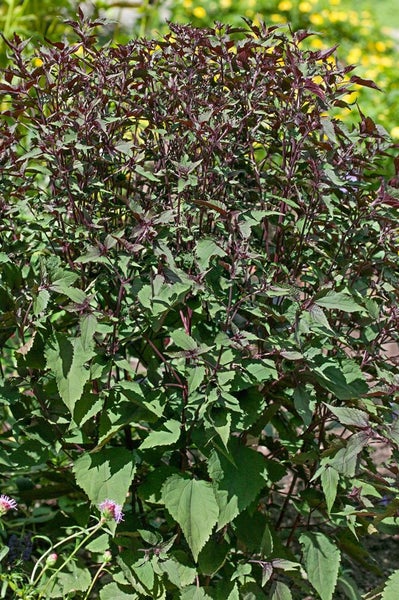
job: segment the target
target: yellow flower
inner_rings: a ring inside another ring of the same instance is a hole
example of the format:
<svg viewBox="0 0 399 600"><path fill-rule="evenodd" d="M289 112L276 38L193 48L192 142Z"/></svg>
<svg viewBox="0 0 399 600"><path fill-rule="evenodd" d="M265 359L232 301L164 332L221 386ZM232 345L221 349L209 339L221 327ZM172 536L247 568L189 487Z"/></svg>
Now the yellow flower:
<svg viewBox="0 0 399 600"><path fill-rule="evenodd" d="M347 13L344 11L336 11L330 13L330 18L331 22L335 23L336 22L345 22L347 19Z"/></svg>
<svg viewBox="0 0 399 600"><path fill-rule="evenodd" d="M376 43L375 41L375 48L377 51L382 53L383 52L387 49L387 47L385 43L381 41L377 41Z"/></svg>
<svg viewBox="0 0 399 600"><path fill-rule="evenodd" d="M358 63L361 57L361 49L358 47L352 47L348 53L347 56L347 63L350 64L354 64Z"/></svg>
<svg viewBox="0 0 399 600"><path fill-rule="evenodd" d="M341 0L330 0L330 4L332 5L336 5L335 6L340 4L341 2Z"/></svg>
<svg viewBox="0 0 399 600"><path fill-rule="evenodd" d="M325 47L325 45L321 39L317 37L315 37L311 39L310 44L311 48L314 49L321 49Z"/></svg>
<svg viewBox="0 0 399 600"><path fill-rule="evenodd" d="M311 3L307 1L302 1L298 6L298 7L300 11L305 13L307 12L311 12L312 8L312 7Z"/></svg>
<svg viewBox="0 0 399 600"><path fill-rule="evenodd" d="M290 11L293 7L292 2L289 0L282 0L279 4L277 8L281 11Z"/></svg>
<svg viewBox="0 0 399 600"><path fill-rule="evenodd" d="M310 15L309 19L311 23L316 25L320 25L324 23L324 19L322 15L318 13L316 13Z"/></svg>
<svg viewBox="0 0 399 600"><path fill-rule="evenodd" d="M286 22L286 18L282 15L277 13L274 13L270 15L270 20L274 23L284 23Z"/></svg>
<svg viewBox="0 0 399 600"><path fill-rule="evenodd" d="M221 8L226 9L230 8L232 4L232 0L220 0L220 6Z"/></svg>
<svg viewBox="0 0 399 600"><path fill-rule="evenodd" d="M206 13L205 9L201 6L197 6L199 7L195 7L192 12L195 17L199 19L202 19L206 17Z"/></svg>
<svg viewBox="0 0 399 600"><path fill-rule="evenodd" d="M395 126L397 127L392 128L390 133L392 138L399 139L399 126Z"/></svg>
<svg viewBox="0 0 399 600"><path fill-rule="evenodd" d="M354 11L349 11L348 15L347 13L348 18L347 19L351 24L356 26L359 25L360 21L359 20L358 13Z"/></svg>
<svg viewBox="0 0 399 600"><path fill-rule="evenodd" d="M183 6L186 10L187 9L191 8L192 4L192 0L183 0Z"/></svg>
<svg viewBox="0 0 399 600"><path fill-rule="evenodd" d="M39 57L35 57L32 62L34 67L37 68L41 67L43 65L43 61Z"/></svg>

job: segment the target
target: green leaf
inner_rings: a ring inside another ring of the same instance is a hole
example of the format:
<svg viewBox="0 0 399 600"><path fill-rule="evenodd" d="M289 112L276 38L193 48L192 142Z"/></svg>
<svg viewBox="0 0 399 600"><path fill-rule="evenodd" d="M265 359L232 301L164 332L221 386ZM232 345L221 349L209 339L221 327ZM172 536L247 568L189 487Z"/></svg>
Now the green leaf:
<svg viewBox="0 0 399 600"><path fill-rule="evenodd" d="M185 350L190 351L197 350L198 346L195 340L184 331L182 330L175 330L171 332L171 337L176 346Z"/></svg>
<svg viewBox="0 0 399 600"><path fill-rule="evenodd" d="M399 584L399 569L395 570L388 579L383 590L381 600L397 600L398 596Z"/></svg>
<svg viewBox="0 0 399 600"><path fill-rule="evenodd" d="M173 475L167 479L162 488L162 498L168 511L181 527L184 535L196 561L198 559L198 555L204 545L209 538L213 528L217 521L219 510L211 484L204 481L186 479L177 475Z"/></svg>
<svg viewBox="0 0 399 600"><path fill-rule="evenodd" d="M356 583L350 576L346 574L341 574L338 578L337 586L337 590L344 594L348 600L362 600L362 597L359 591L358 587Z"/></svg>
<svg viewBox="0 0 399 600"><path fill-rule="evenodd" d="M368 427L369 425L369 415L365 412L361 410L353 408L347 407L335 407L328 404L324 403L328 408L337 418L341 425L354 426L361 428Z"/></svg>
<svg viewBox="0 0 399 600"><path fill-rule="evenodd" d="M261 489L266 485L266 472L264 459L261 454L240 444L234 440L229 443L230 461L223 455L213 450L208 461L208 472L214 483L216 496L220 509L218 524L218 530L230 522L254 500Z"/></svg>
<svg viewBox="0 0 399 600"><path fill-rule="evenodd" d="M230 434L232 418L230 410L221 408L217 409L215 407L210 413L209 418L209 422L214 430L215 430L220 437L227 450L228 443L231 438Z"/></svg>
<svg viewBox="0 0 399 600"><path fill-rule="evenodd" d="M189 586L182 591L180 595L180 600L212 600L212 598L206 593L204 589L196 586Z"/></svg>
<svg viewBox="0 0 399 600"><path fill-rule="evenodd" d="M62 571L58 574L54 585L48 594L47 598L67 598L72 592L79 591L86 591L89 587L91 583L91 575L89 570L80 566L75 561L68 564L68 571Z"/></svg>
<svg viewBox="0 0 399 600"><path fill-rule="evenodd" d="M45 311L47 307L50 298L50 294L47 289L41 289L38 293L33 302L33 314L36 316Z"/></svg>
<svg viewBox="0 0 399 600"><path fill-rule="evenodd" d="M293 394L294 404L295 408L307 428L313 419L314 409L316 403L316 399L311 395L310 390L306 387L302 385L298 385L295 389Z"/></svg>
<svg viewBox="0 0 399 600"><path fill-rule="evenodd" d="M188 394L190 395L198 389L202 383L205 377L206 371L205 367L201 366L197 366L193 367L188 367L187 372Z"/></svg>
<svg viewBox="0 0 399 600"><path fill-rule="evenodd" d="M272 585L270 600L292 600L292 596L290 590L286 584L282 582L278 581Z"/></svg>
<svg viewBox="0 0 399 600"><path fill-rule="evenodd" d="M87 297L85 293L81 289L77 288L71 286L67 280L63 278L53 282L49 289L56 292L64 295L74 302L78 304L82 304L86 301Z"/></svg>
<svg viewBox="0 0 399 600"><path fill-rule="evenodd" d="M144 558L140 558L130 567L134 574L143 586L148 590L152 590L154 586L155 579L155 575L153 565L148 561L142 559Z"/></svg>
<svg viewBox="0 0 399 600"><path fill-rule="evenodd" d="M106 499L114 500L117 503L123 505L134 475L135 469L132 453L122 448L108 448L92 454L87 453L78 458L74 465L73 470L75 474L77 484L84 490L92 503L97 505Z"/></svg>
<svg viewBox="0 0 399 600"><path fill-rule="evenodd" d="M265 595L260 587L254 582L246 583L240 587L240 598L243 600L270 600Z"/></svg>
<svg viewBox="0 0 399 600"><path fill-rule="evenodd" d="M140 446L140 450L162 446L172 445L177 442L180 436L181 432L181 423L178 421L172 419L165 422L163 426L168 431L152 431L145 439Z"/></svg>
<svg viewBox="0 0 399 600"><path fill-rule="evenodd" d="M338 399L343 400L358 399L369 391L368 385L360 368L355 361L348 359L343 360L340 365L338 362L333 362L322 357L317 357L310 362L310 366L321 385L333 393Z"/></svg>
<svg viewBox="0 0 399 600"><path fill-rule="evenodd" d="M260 553L262 557L267 558L272 554L274 545L273 538L272 534L268 525L266 523L262 538L260 548Z"/></svg>
<svg viewBox="0 0 399 600"><path fill-rule="evenodd" d="M364 431L360 431L349 438L345 447L340 449L332 458L329 458L329 464L340 473L349 477L354 477L358 460L358 456L365 446L367 446L370 440L370 434Z"/></svg>
<svg viewBox="0 0 399 600"><path fill-rule="evenodd" d="M84 387L90 376L89 370L85 368L85 364L93 355L91 350L85 350L81 342L81 338L70 339L60 333L56 333L48 342L45 352L47 366L55 376L58 389L61 398L73 415L75 403L79 400L83 393Z"/></svg>
<svg viewBox="0 0 399 600"><path fill-rule="evenodd" d="M315 302L318 306L329 309L335 309L350 313L354 312L358 312L364 310L360 305L356 303L352 296L347 292L338 292L330 291L322 297L315 299Z"/></svg>
<svg viewBox="0 0 399 600"><path fill-rule="evenodd" d="M303 548L303 553L306 571L311 584L320 596L321 600L332 600L334 591L336 587L340 560L340 552L336 545L323 533L317 532L315 533L303 533L300 537L300 542Z"/></svg>
<svg viewBox="0 0 399 600"><path fill-rule="evenodd" d="M149 472L142 484L138 487L137 492L139 497L147 502L154 504L162 504L161 493L162 487L166 480L168 478L173 474L177 474L177 469L170 466L162 464L162 465Z"/></svg>
<svg viewBox="0 0 399 600"><path fill-rule="evenodd" d="M197 242L195 253L199 266L201 270L208 268L210 260L212 256L218 256L222 257L226 255L226 252L210 238L203 238Z"/></svg>
<svg viewBox="0 0 399 600"><path fill-rule="evenodd" d="M96 317L92 314L87 314L82 317L80 321L81 340L82 350L89 352L94 348L94 342L93 338L94 334L97 330L97 325L98 325Z"/></svg>
<svg viewBox="0 0 399 600"><path fill-rule="evenodd" d="M225 562L230 549L229 544L223 540L220 542L213 539L210 539L201 551L198 558L199 569L202 574L212 576L221 569Z"/></svg>
<svg viewBox="0 0 399 600"><path fill-rule="evenodd" d="M136 172L137 173L142 176L151 181L155 182L159 182L159 178L150 171L146 170L142 167L140 165L136 164L134 168Z"/></svg>
<svg viewBox="0 0 399 600"><path fill-rule="evenodd" d="M180 588L190 585L194 582L197 572L195 568L186 565L181 563L174 557L166 560L159 563L159 568L162 572L166 573L171 583Z"/></svg>
<svg viewBox="0 0 399 600"><path fill-rule="evenodd" d="M337 489L339 478L339 474L334 468L329 465L327 465L321 473L321 482L324 495L326 499L327 510L329 514L334 503L337 493Z"/></svg>
<svg viewBox="0 0 399 600"><path fill-rule="evenodd" d="M117 582L113 582L105 585L100 591L100 600L138 600L139 596L132 590L131 586L115 583Z"/></svg>

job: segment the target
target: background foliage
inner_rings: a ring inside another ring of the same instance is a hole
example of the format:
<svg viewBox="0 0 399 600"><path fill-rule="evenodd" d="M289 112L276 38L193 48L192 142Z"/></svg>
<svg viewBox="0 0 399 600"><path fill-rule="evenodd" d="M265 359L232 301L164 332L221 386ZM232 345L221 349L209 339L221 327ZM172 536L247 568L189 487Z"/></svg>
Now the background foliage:
<svg viewBox="0 0 399 600"><path fill-rule="evenodd" d="M8 44L11 60L0 87L4 106L1 124L1 385L3 491L19 501L19 513L3 534L3 598L11 592L25 598L224 598L303 598L305 593L328 600L338 593L357 599L361 594L347 572L356 564L381 572L361 543L366 536L378 536L394 527L397 510L397 361L388 357L387 344L398 341L397 202L394 189L382 180L390 152L390 139L375 121L359 112L356 127L349 128L333 115L345 108L352 84L373 86L330 59L334 51L308 50L309 36L250 24L242 30L218 26L208 31L174 24L163 39L134 41L118 47L98 47L94 23L70 23L76 40L36 46L34 59L18 37ZM125 521L95 534L87 544L74 545L80 531L84 541L96 506L108 498L124 506ZM63 551L72 557L64 568L50 565L42 588L28 584L33 562L64 540ZM384 470L375 463L374 447L389 449ZM396 571L380 597L389 600L398 575ZM96 576L105 549L113 556Z"/></svg>

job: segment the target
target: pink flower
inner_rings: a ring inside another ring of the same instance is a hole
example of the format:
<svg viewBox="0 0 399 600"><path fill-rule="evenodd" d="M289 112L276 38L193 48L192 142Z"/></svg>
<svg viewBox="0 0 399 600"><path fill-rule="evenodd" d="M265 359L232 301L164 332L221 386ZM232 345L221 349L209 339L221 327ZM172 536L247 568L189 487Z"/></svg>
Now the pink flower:
<svg viewBox="0 0 399 600"><path fill-rule="evenodd" d="M120 505L109 499L108 499L99 504L99 509L101 513L103 519L107 521L113 519L118 523L122 521L124 516L122 512L122 508Z"/></svg>
<svg viewBox="0 0 399 600"><path fill-rule="evenodd" d="M5 495L1 495L0 498L0 516L2 516L12 509L16 509L17 505L16 501Z"/></svg>

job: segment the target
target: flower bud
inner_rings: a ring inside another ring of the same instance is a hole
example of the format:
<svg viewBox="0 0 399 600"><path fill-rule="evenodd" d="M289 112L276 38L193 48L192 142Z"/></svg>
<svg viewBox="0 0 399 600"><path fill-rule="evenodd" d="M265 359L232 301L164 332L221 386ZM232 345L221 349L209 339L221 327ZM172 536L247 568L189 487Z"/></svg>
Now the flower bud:
<svg viewBox="0 0 399 600"><path fill-rule="evenodd" d="M54 566L57 561L58 557L59 556L55 553L51 553L47 558L46 561L46 565L49 566Z"/></svg>
<svg viewBox="0 0 399 600"><path fill-rule="evenodd" d="M110 550L106 550L103 554L102 558L103 562L109 563L112 559L112 554Z"/></svg>

